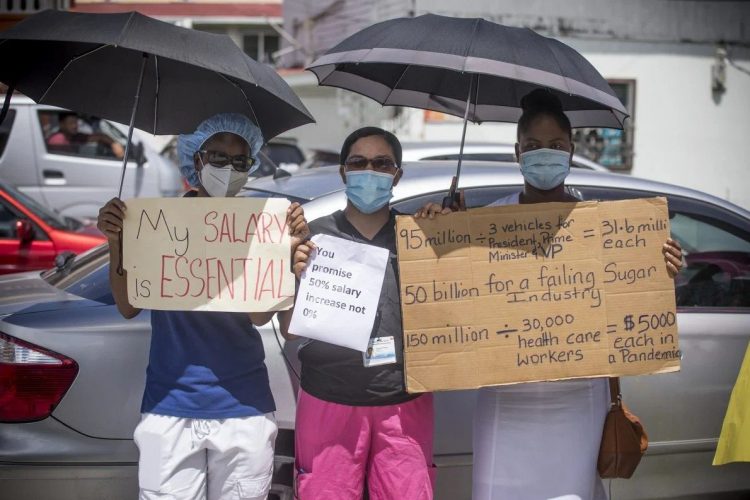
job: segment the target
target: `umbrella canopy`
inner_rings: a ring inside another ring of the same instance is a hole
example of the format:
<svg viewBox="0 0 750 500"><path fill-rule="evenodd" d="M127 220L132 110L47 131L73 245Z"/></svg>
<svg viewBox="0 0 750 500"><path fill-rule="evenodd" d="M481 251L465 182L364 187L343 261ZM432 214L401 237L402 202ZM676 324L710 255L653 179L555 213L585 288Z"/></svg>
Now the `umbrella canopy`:
<svg viewBox="0 0 750 500"><path fill-rule="evenodd" d="M597 127L622 128L627 112L607 82L583 56L569 46L525 28L506 27L483 19L455 18L428 14L417 17L393 19L373 25L347 38L311 64L308 69L316 74L320 84L347 89L369 97L384 105L397 105L433 110L463 117L477 123L488 121L517 122L521 115L520 101L523 96L538 87L545 87L557 95L573 127Z"/></svg>
<svg viewBox="0 0 750 500"><path fill-rule="evenodd" d="M182 28L134 12L121 14L87 14L47 10L30 17L0 34L0 81L42 103L54 105L124 123L155 134L174 134L192 132L201 121L219 112L242 112L258 124L267 140L289 129L315 121L293 91L271 67L257 62L243 53L229 37ZM141 95L133 116L135 94Z"/></svg>

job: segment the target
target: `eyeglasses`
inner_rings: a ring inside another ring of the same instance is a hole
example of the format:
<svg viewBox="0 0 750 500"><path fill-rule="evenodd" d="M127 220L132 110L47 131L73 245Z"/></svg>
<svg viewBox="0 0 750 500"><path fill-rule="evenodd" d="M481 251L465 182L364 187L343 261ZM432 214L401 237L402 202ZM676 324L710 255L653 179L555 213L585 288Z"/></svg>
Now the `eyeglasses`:
<svg viewBox="0 0 750 500"><path fill-rule="evenodd" d="M208 163L217 168L223 168L230 164L234 170L245 173L244 172L249 172L256 162L255 158L243 154L232 156L220 151L202 150L197 153L204 155Z"/></svg>
<svg viewBox="0 0 750 500"><path fill-rule="evenodd" d="M370 159L360 156L351 156L344 161L344 166L352 170L363 170L367 168L368 164L371 164L374 170L378 172L391 172L397 168L394 160L387 156L379 156Z"/></svg>

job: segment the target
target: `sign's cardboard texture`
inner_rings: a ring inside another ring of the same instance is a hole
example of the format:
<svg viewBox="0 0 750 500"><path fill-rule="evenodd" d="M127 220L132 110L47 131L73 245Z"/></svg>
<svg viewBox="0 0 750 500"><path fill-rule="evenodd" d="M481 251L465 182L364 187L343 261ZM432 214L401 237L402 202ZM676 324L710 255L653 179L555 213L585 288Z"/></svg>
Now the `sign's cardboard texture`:
<svg viewBox="0 0 750 500"><path fill-rule="evenodd" d="M450 390L533 381L670 372L679 370L681 353L678 346L674 284L667 271L662 249L669 236L669 217L665 198L626 201L529 204L476 209L428 219L399 216L396 224L404 331L406 382L409 393Z"/></svg>
<svg viewBox="0 0 750 500"><path fill-rule="evenodd" d="M289 309L293 304L295 281L290 268L290 238L285 219L289 201L284 199L224 198L183 198L173 199L128 199L123 231L123 267L127 272L129 301L134 307L162 310L186 310L256 312Z"/></svg>

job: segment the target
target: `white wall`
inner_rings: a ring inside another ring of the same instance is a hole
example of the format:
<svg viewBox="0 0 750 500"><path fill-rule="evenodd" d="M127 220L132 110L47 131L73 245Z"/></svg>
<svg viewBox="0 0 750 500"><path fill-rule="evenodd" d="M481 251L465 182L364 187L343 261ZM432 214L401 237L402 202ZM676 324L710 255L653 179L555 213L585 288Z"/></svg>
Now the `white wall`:
<svg viewBox="0 0 750 500"><path fill-rule="evenodd" d="M352 92L331 87L318 87L316 77L310 72L304 72L284 76L285 80L294 90L314 117L317 123L301 126L286 133L282 136L296 138L300 146L307 149L324 148L339 151L344 140L349 133L363 126L381 126L402 136L402 132L394 127L390 119L393 113L393 108L384 108L375 101Z"/></svg>
<svg viewBox="0 0 750 500"><path fill-rule="evenodd" d="M750 77L729 65L727 69L726 92L715 102L711 90L711 67L714 61L714 47L702 46L629 43L604 43L565 41L581 51L606 78L636 79L634 158L633 175L699 189L750 209ZM741 51L735 48L734 56L738 64L750 70L750 50Z"/></svg>

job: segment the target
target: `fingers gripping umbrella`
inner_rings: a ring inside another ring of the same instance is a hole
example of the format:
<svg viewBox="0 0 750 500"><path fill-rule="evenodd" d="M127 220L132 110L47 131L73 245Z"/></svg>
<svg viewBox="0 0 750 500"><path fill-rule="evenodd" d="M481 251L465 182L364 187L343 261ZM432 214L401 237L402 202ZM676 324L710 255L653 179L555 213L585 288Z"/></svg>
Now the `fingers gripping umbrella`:
<svg viewBox="0 0 750 500"><path fill-rule="evenodd" d="M453 198L460 173L467 121L478 123L488 121L517 122L521 115L521 98L539 86L546 88L559 98L573 127L598 127L621 128L628 114L606 81L584 57L572 48L554 39L545 37L529 29L509 27L481 19L456 18L428 14L417 17L393 19L373 25L345 39L311 64L309 68L317 76L319 84L347 89L374 99L383 105L406 106L437 111L463 117L464 121L458 167L451 191Z"/></svg>
<svg viewBox="0 0 750 500"><path fill-rule="evenodd" d="M30 17L8 30L0 32L0 80L9 86L4 109L14 88L38 102L63 107L130 125L119 191L121 195L133 126L157 135L192 132L201 121L217 113L240 112L249 116L259 127L266 141L286 130L315 121L295 94L273 69L250 58L228 37L178 27L134 12L122 14L84 14L48 10Z"/></svg>

